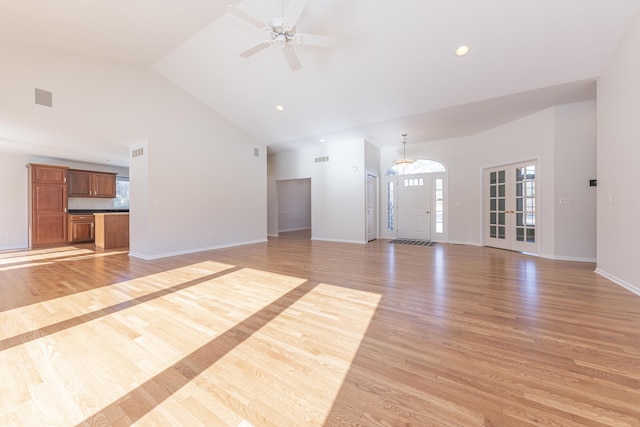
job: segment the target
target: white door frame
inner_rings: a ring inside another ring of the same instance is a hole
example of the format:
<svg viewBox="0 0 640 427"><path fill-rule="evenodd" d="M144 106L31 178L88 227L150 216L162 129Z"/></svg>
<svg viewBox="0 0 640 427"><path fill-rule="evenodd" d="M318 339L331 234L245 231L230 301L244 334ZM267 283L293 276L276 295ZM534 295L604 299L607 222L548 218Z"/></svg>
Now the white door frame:
<svg viewBox="0 0 640 427"><path fill-rule="evenodd" d="M366 215L365 219L366 229L365 231L366 235L366 241L376 240L379 236L378 227L378 197L379 193L378 176L368 173L367 172L366 187Z"/></svg>

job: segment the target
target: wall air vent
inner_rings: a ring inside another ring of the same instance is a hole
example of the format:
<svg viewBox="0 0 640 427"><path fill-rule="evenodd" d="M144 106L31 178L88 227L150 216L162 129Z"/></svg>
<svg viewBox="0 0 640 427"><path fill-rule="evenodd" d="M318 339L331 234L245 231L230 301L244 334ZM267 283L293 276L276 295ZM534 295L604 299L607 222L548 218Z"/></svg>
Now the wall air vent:
<svg viewBox="0 0 640 427"><path fill-rule="evenodd" d="M315 163L329 162L329 156L324 156L322 157L316 157L315 159Z"/></svg>
<svg viewBox="0 0 640 427"><path fill-rule="evenodd" d="M138 149L133 149L131 152L131 157L133 158L141 156L144 154L144 149L142 148L136 148Z"/></svg>
<svg viewBox="0 0 640 427"><path fill-rule="evenodd" d="M48 107L52 107L52 92L36 88L35 91L35 104L44 106Z"/></svg>

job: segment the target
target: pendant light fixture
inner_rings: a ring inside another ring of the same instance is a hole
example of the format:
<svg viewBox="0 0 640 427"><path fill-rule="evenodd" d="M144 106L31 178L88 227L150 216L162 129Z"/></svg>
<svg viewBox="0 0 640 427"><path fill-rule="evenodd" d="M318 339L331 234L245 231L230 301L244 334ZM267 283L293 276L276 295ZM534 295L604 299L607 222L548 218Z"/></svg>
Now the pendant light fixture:
<svg viewBox="0 0 640 427"><path fill-rule="evenodd" d="M407 159L406 156L406 151L407 135L406 133L402 135L403 137L403 142L402 140L403 148L403 158L400 160L394 160L393 163L399 166L403 166L403 167L411 164L415 162L415 159Z"/></svg>

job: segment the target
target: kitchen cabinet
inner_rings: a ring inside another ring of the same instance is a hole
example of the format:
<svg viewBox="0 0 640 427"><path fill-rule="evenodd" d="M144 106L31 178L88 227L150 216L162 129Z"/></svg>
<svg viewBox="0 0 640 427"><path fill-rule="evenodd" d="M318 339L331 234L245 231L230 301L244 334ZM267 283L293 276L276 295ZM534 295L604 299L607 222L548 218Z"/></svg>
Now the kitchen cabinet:
<svg viewBox="0 0 640 427"><path fill-rule="evenodd" d="M124 248L129 246L129 213L95 213L95 244L97 249L103 249Z"/></svg>
<svg viewBox="0 0 640 427"><path fill-rule="evenodd" d="M69 169L68 192L69 197L84 197L107 198L116 198L116 173L97 172Z"/></svg>
<svg viewBox="0 0 640 427"><path fill-rule="evenodd" d="M65 243L67 238L67 175L68 171L67 167L34 164L28 164L28 203L29 247L33 247L56 244Z"/></svg>
<svg viewBox="0 0 640 427"><path fill-rule="evenodd" d="M68 216L68 243L92 242L94 241L95 231L94 216L86 214L82 215L70 214Z"/></svg>

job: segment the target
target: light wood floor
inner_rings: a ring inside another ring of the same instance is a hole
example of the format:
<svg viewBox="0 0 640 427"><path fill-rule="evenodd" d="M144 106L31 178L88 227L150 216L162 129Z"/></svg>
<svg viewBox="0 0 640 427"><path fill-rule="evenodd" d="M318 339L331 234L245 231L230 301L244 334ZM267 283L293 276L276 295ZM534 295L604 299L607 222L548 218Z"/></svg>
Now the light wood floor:
<svg viewBox="0 0 640 427"><path fill-rule="evenodd" d="M364 245L321 242L287 237L265 243L151 261L136 260L119 251L95 252L86 246L34 251L0 253L0 426L76 425L293 426L640 426L640 298L595 274L593 264L552 261L494 249L441 244L431 247L396 245L380 240Z"/></svg>

